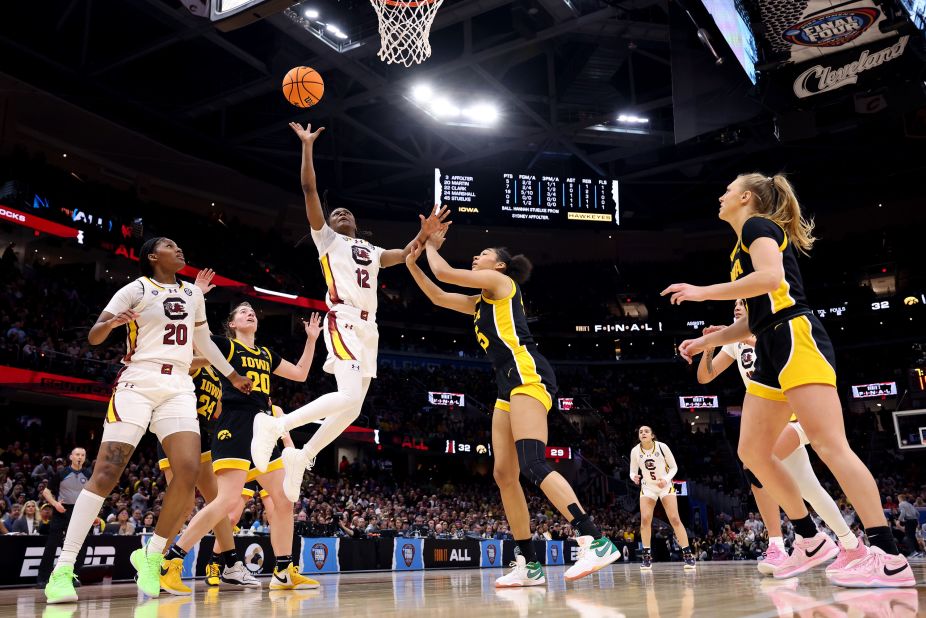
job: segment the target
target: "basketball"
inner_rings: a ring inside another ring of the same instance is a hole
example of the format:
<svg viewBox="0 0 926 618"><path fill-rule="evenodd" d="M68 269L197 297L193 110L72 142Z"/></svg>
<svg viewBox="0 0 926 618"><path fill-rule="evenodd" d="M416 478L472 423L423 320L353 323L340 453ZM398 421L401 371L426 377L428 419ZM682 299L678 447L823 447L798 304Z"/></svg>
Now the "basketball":
<svg viewBox="0 0 926 618"><path fill-rule="evenodd" d="M309 67L295 67L288 71L283 80L282 87L284 96L292 105L302 108L308 108L319 102L324 93L324 83L320 73Z"/></svg>

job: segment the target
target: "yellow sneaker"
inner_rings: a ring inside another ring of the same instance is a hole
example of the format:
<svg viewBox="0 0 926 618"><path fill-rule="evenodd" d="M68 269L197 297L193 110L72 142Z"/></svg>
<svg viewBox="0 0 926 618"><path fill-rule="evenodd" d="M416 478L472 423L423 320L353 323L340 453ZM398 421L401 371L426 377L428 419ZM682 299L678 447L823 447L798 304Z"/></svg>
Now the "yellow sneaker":
<svg viewBox="0 0 926 618"><path fill-rule="evenodd" d="M220 586L220 570L221 568L218 562L211 562L206 565L206 577L205 581L208 586Z"/></svg>
<svg viewBox="0 0 926 618"><path fill-rule="evenodd" d="M315 589L320 587L319 582L310 578L304 576L299 573L295 565L291 563L287 568L282 571L274 570L271 579L270 590L302 590Z"/></svg>
<svg viewBox="0 0 926 618"><path fill-rule="evenodd" d="M162 590L177 596L187 596L192 594L191 589L184 584L181 577L183 564L182 558L175 558L170 560L165 559L161 564L160 573L160 586Z"/></svg>

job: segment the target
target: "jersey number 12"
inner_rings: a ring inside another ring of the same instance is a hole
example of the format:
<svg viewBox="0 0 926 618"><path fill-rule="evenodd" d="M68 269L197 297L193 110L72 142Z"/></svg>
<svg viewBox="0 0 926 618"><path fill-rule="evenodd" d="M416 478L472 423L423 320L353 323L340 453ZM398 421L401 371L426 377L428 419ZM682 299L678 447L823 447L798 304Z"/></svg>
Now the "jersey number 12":
<svg viewBox="0 0 926 618"><path fill-rule="evenodd" d="M356 269L357 281L358 286L362 288L370 288L369 279L369 273L367 270L360 268Z"/></svg>

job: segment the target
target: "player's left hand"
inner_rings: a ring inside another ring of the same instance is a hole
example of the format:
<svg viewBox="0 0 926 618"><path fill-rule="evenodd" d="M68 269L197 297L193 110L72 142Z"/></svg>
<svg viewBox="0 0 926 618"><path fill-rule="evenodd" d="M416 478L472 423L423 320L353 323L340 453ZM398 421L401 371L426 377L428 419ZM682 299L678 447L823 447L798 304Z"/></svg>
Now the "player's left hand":
<svg viewBox="0 0 926 618"><path fill-rule="evenodd" d="M656 483L659 488L661 489L665 488L668 484L668 482L664 479L658 479Z"/></svg>
<svg viewBox="0 0 926 618"><path fill-rule="evenodd" d="M440 250L446 238L446 234L449 228L449 224L445 224L427 238L427 244L431 246L436 250Z"/></svg>
<svg viewBox="0 0 926 618"><path fill-rule="evenodd" d="M449 226L452 222L446 220L450 213L449 207L445 205L438 210L436 204L435 207L426 219L423 215L419 214L419 218L421 223L421 231L420 236L425 239L436 232L443 226Z"/></svg>
<svg viewBox="0 0 926 618"><path fill-rule="evenodd" d="M679 355L690 364L692 363L692 358L696 355L708 349L711 346L706 345L704 336L699 338L686 340L679 345Z"/></svg>
<svg viewBox="0 0 926 618"><path fill-rule="evenodd" d="M200 270L195 279L195 285L202 291L204 295L208 293L217 286L211 282L215 275L215 272L209 268L205 268Z"/></svg>
<svg viewBox="0 0 926 618"><path fill-rule="evenodd" d="M304 327L308 338L316 341L321 332L321 316L318 312L313 312L309 321L303 320Z"/></svg>
<svg viewBox="0 0 926 618"><path fill-rule="evenodd" d="M670 303L679 305L684 301L700 302L706 300L706 288L701 286L696 286L685 283L677 283L669 286L661 292L660 296L665 296L671 293Z"/></svg>

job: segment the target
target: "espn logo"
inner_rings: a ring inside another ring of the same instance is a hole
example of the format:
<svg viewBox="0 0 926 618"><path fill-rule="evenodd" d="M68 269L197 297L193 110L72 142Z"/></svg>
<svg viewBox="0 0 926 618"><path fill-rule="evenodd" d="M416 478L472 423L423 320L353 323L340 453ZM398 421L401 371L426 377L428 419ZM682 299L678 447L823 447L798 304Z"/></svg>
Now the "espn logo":
<svg viewBox="0 0 926 618"><path fill-rule="evenodd" d="M94 547L87 547L87 551L83 566L95 566L114 565L116 552L116 548L111 546L98 546ZM31 547L26 548L23 562L20 573L20 577L37 577L39 568L44 551L44 547ZM60 547L56 552L56 559L60 554Z"/></svg>

